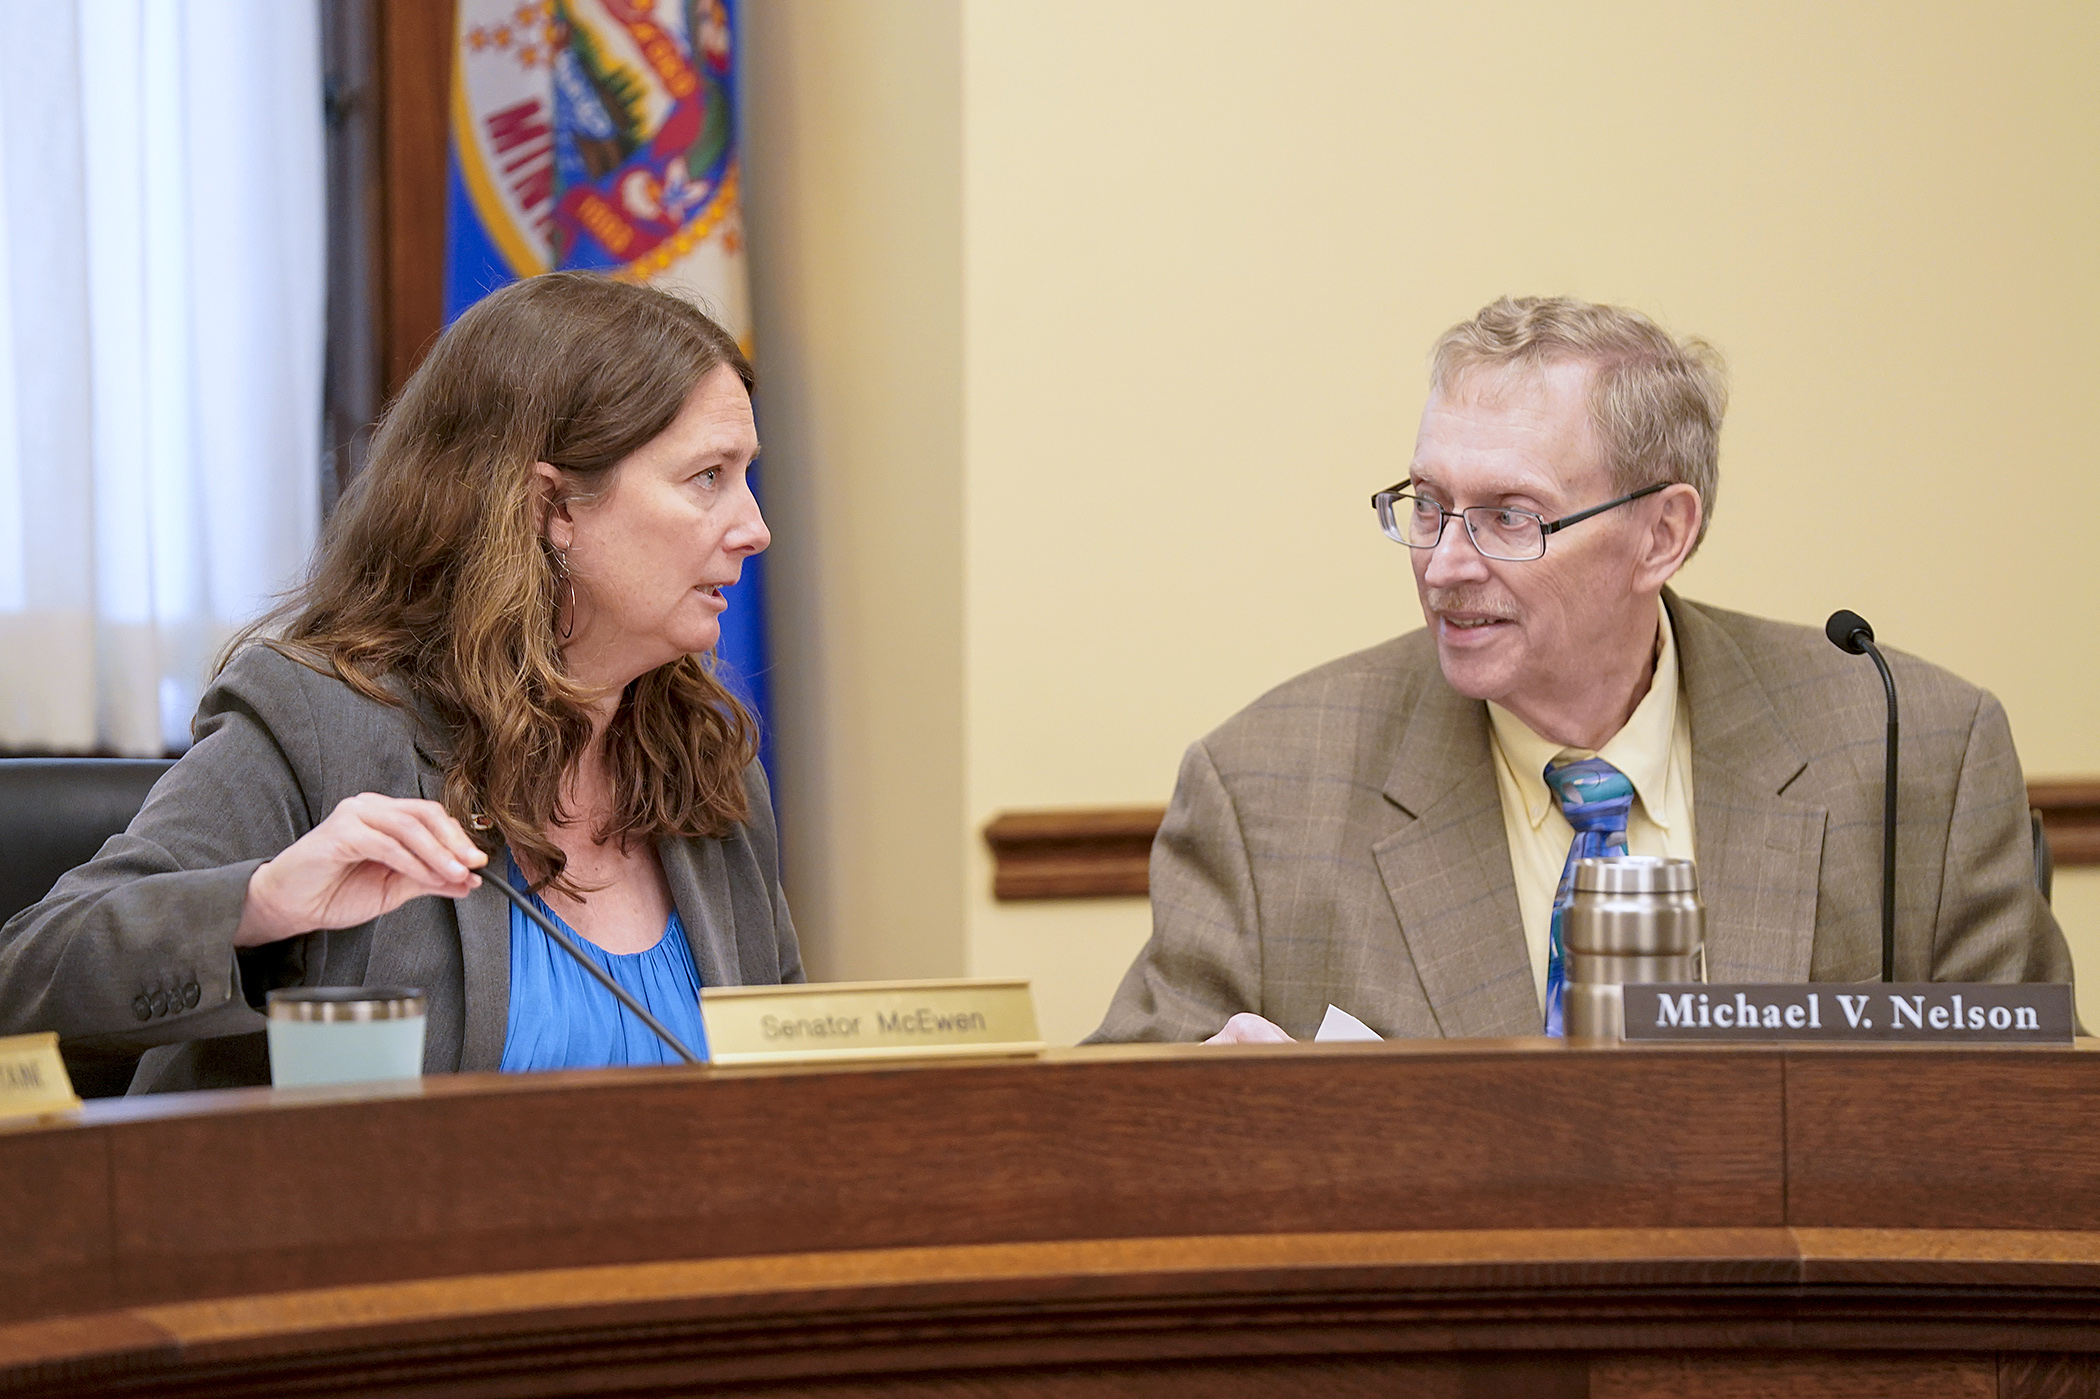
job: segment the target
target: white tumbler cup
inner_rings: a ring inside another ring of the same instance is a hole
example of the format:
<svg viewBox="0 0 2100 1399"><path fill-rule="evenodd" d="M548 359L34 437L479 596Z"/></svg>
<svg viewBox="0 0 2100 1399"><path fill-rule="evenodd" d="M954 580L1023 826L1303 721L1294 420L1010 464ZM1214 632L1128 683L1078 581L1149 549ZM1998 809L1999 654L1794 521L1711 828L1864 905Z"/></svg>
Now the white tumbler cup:
<svg viewBox="0 0 2100 1399"><path fill-rule="evenodd" d="M292 1087L416 1078L421 1077L425 1028L425 999L420 989L397 987L328 987L273 990L267 994L267 1033L273 1085Z"/></svg>

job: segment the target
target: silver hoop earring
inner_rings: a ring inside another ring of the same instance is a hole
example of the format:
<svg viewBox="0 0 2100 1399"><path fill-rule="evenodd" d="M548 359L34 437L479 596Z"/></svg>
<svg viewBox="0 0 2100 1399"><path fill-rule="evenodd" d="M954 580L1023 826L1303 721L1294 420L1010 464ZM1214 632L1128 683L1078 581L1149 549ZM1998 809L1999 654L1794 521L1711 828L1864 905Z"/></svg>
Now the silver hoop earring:
<svg viewBox="0 0 2100 1399"><path fill-rule="evenodd" d="M565 551L557 549L555 553L558 573L566 584L567 592L567 600L561 639L566 642L572 638L575 618L575 591L572 577L569 572Z"/></svg>

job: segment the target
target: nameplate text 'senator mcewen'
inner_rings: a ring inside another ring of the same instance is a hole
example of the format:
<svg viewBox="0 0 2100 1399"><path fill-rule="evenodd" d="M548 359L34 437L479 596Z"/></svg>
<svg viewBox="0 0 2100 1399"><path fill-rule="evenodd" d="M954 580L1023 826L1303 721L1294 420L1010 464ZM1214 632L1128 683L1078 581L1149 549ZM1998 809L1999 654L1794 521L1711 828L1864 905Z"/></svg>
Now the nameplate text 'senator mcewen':
<svg viewBox="0 0 2100 1399"><path fill-rule="evenodd" d="M1042 1049L1029 979L1022 978L901 981L711 988L702 991L702 1009L712 1063L726 1065L967 1056L1030 1055Z"/></svg>
<svg viewBox="0 0 2100 1399"><path fill-rule="evenodd" d="M83 1105L72 1087L53 1031L0 1038L0 1121L39 1118L75 1111Z"/></svg>
<svg viewBox="0 0 2100 1399"><path fill-rule="evenodd" d="M2056 983L1814 983L1805 985L1627 984L1623 989L1626 1040L1936 1044L1946 1046L1983 1045L2071 1045L2076 1031L2071 986Z"/></svg>

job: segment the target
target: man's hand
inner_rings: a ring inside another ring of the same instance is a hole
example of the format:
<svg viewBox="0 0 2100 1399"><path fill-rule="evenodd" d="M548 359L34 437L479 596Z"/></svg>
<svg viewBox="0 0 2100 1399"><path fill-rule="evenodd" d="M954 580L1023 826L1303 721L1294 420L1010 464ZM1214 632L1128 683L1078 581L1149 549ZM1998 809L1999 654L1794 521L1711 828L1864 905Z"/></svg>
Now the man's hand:
<svg viewBox="0 0 2100 1399"><path fill-rule="evenodd" d="M487 856L440 803L365 793L343 800L326 819L252 874L234 943L238 947L255 947L314 930L351 927L382 915L419 895L462 897L481 883L471 870L486 863Z"/></svg>
<svg viewBox="0 0 2100 1399"><path fill-rule="evenodd" d="M1212 1044L1290 1043L1294 1039L1278 1026L1259 1015L1249 1012L1241 1012L1231 1016L1221 1030L1203 1043Z"/></svg>

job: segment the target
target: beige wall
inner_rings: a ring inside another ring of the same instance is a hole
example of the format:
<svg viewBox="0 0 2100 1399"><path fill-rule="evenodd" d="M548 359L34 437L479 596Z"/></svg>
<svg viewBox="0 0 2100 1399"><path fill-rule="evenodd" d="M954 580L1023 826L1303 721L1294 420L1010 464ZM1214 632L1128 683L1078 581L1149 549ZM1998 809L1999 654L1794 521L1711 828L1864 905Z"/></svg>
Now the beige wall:
<svg viewBox="0 0 2100 1399"><path fill-rule="evenodd" d="M951 496L905 531L828 510L813 550L834 596L898 570L925 611L868 610L922 640L938 666L863 640L846 669L822 653L837 637L782 606L783 689L836 675L850 686L802 690L799 713L831 745L801 756L785 719L792 892L840 969L926 967L1035 975L1048 1033L1070 1039L1089 1027L1148 926L1143 903L997 906L977 830L1000 809L1165 800L1182 747L1273 683L1418 622L1404 559L1372 526L1366 495L1404 472L1432 336L1500 292L1562 292L1634 304L1723 347L1736 382L1715 531L1682 586L1702 599L1810 623L1851 605L1891 644L1934 658L2000 693L2033 774L2100 773L2093 648L2079 626L2100 601L2088 523L2100 517L2099 428L2081 403L2100 363L2089 329L2100 310L2100 104L2085 61L2100 48L2100 13L2087 6L1498 4L1019 3L997 0L882 6L839 1L754 7L754 33L792 29L824 65L753 81L754 198L780 86L801 136L853 169L791 170L794 197L832 217L786 258L753 210L765 354L782 342L768 299L801 299L798 336L834 343L830 386L800 385L797 412L828 419L841 444L797 463L768 425L772 477L865 468ZM956 332L902 373L872 319L853 338L824 324L817 283L841 303ZM2060 903L2075 938L2100 944L2100 876L2070 873ZM933 823L883 840L926 855L913 880L861 883L888 855L861 823ZM884 395L903 392L942 450L880 426L900 412ZM938 939L883 943L909 923L914 891ZM927 235L862 247L859 220ZM935 141L932 153L886 142L909 127ZM898 281L939 286L930 309Z"/></svg>
<svg viewBox="0 0 2100 1399"><path fill-rule="evenodd" d="M749 198L765 504L776 538L771 564L778 765L787 880L812 976L835 979L954 975L966 967L963 845L963 663L961 309L961 90L959 9L953 3L767 3L746 8Z"/></svg>

